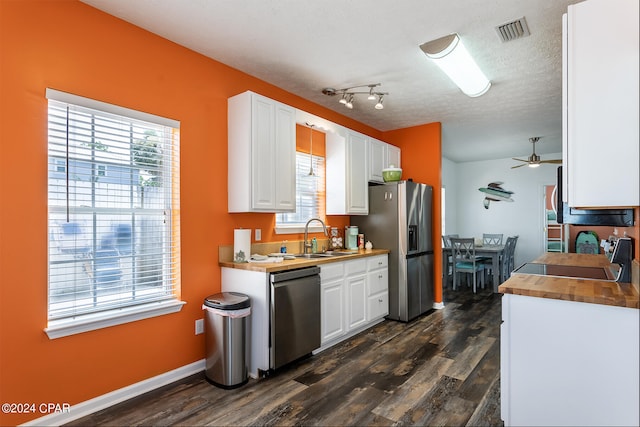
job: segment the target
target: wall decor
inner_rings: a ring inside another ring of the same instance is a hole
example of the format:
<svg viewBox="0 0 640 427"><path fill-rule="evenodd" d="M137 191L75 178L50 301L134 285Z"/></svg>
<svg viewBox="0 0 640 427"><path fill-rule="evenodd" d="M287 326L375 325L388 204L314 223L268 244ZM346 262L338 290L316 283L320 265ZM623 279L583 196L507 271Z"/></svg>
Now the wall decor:
<svg viewBox="0 0 640 427"><path fill-rule="evenodd" d="M500 186L504 183L503 182L498 181L489 183L486 187L482 187L478 189L480 191L486 194L483 202L485 209L489 209L490 201L504 201L511 202L515 201L510 196L515 193L504 189Z"/></svg>

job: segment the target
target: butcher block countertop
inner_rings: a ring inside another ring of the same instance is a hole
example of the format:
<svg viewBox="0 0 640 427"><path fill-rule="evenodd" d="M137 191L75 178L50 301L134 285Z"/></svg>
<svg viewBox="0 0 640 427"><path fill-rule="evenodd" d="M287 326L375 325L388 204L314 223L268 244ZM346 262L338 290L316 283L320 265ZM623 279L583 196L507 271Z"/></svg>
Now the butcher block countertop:
<svg viewBox="0 0 640 427"><path fill-rule="evenodd" d="M219 259L219 266L224 267L269 273L319 265L334 262L338 262L347 261L359 258L388 254L390 251L386 249L372 249L370 250L358 250L357 253L323 258L298 258L290 260L286 259L280 262L258 262L236 263L230 260Z"/></svg>
<svg viewBox="0 0 640 427"><path fill-rule="evenodd" d="M632 283L622 283L607 281L561 277L556 277L521 274L514 274L509 279L499 286L499 293L510 294L581 302L640 309L640 303L638 281L638 263L635 259L632 275ZM534 263L590 267L602 267L610 265L609 261L605 255L580 254L570 253L545 253L534 261Z"/></svg>

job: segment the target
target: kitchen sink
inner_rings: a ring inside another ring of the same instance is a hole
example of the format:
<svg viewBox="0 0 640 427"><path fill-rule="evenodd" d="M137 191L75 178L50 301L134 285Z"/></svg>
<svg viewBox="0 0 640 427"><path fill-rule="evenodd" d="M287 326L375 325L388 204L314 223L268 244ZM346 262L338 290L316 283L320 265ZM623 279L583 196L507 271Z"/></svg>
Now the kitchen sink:
<svg viewBox="0 0 640 427"><path fill-rule="evenodd" d="M358 251L326 251L328 252L320 253L298 254L293 254L297 258L310 258L308 259L317 258L325 258L336 257L355 254Z"/></svg>

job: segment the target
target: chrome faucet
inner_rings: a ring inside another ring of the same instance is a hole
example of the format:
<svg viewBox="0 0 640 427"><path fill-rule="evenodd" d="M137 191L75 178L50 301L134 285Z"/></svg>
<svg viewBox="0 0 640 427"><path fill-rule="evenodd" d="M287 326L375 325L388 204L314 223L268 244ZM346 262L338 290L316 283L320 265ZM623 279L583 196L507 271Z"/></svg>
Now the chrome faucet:
<svg viewBox="0 0 640 427"><path fill-rule="evenodd" d="M303 247L303 253L307 255L307 249L312 247L312 243L308 241L308 231L309 223L310 223L315 220L315 221L319 221L322 225L325 236L328 236L328 234L325 223L320 219L318 218L312 218L307 221L307 222L305 226L304 238Z"/></svg>

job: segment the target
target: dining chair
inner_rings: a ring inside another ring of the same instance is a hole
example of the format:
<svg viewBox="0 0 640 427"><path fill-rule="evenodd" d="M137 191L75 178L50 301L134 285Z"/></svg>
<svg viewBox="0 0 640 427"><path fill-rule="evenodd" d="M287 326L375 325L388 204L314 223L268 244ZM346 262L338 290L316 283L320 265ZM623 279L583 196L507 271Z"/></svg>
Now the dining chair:
<svg viewBox="0 0 640 427"><path fill-rule="evenodd" d="M497 233L493 234L489 233L483 233L483 245L501 245L503 242L503 233ZM489 257L484 257L482 261L485 267L487 274L491 276L496 273L493 271L492 265L492 259Z"/></svg>
<svg viewBox="0 0 640 427"><path fill-rule="evenodd" d="M456 290L459 283L459 274L464 273L473 275L473 292L476 293L477 273L479 273L481 286L484 288L484 265L476 255L474 238L450 238L452 250L453 266L453 290Z"/></svg>
<svg viewBox="0 0 640 427"><path fill-rule="evenodd" d="M447 257L447 264L448 266L447 271L443 271L443 274L446 278L448 283L450 277L451 279L452 277L452 262L453 258L450 252ZM450 234L448 235L444 235L442 236L443 246L445 248L451 248L451 243L450 238L454 237L455 238L459 237L459 235L457 234Z"/></svg>
<svg viewBox="0 0 640 427"><path fill-rule="evenodd" d="M503 242L503 235L502 233L496 234L483 233L483 245L501 245Z"/></svg>
<svg viewBox="0 0 640 427"><path fill-rule="evenodd" d="M510 277L511 273L515 268L515 261L514 257L515 249L518 238L517 234L516 236L511 236L507 238L503 255L503 260L501 266L501 282L506 281Z"/></svg>

